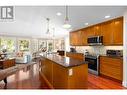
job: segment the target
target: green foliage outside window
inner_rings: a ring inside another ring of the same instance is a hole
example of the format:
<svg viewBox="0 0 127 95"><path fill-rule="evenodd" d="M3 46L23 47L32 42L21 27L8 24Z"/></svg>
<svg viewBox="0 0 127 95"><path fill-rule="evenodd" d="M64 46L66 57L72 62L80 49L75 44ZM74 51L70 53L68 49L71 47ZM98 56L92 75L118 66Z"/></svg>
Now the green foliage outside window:
<svg viewBox="0 0 127 95"><path fill-rule="evenodd" d="M5 38L0 38L0 47L1 51L12 52L16 51L15 50L15 41L13 39Z"/></svg>
<svg viewBox="0 0 127 95"><path fill-rule="evenodd" d="M49 42L48 45L48 50L50 53L53 49L53 43Z"/></svg>
<svg viewBox="0 0 127 95"><path fill-rule="evenodd" d="M19 40L19 50L22 51L29 51L29 41L27 40Z"/></svg>

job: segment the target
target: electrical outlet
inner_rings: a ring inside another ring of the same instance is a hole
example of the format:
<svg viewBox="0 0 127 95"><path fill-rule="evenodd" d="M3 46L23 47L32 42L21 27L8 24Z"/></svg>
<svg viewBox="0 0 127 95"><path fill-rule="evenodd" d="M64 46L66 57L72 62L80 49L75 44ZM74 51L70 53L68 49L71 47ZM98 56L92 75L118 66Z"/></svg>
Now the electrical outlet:
<svg viewBox="0 0 127 95"><path fill-rule="evenodd" d="M73 74L73 69L69 69L69 76L72 76Z"/></svg>

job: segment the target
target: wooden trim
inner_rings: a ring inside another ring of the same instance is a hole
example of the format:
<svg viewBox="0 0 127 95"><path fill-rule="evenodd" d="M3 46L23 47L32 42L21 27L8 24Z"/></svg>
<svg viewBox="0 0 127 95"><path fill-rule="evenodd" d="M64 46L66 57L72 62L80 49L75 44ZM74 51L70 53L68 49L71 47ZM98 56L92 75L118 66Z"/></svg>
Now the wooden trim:
<svg viewBox="0 0 127 95"><path fill-rule="evenodd" d="M121 84L122 84L122 81L108 76L102 74L98 75L104 78L112 80Z"/></svg>
<svg viewBox="0 0 127 95"><path fill-rule="evenodd" d="M54 89L53 86L47 79L43 73L40 73L41 76L44 80L47 85L50 89Z"/></svg>

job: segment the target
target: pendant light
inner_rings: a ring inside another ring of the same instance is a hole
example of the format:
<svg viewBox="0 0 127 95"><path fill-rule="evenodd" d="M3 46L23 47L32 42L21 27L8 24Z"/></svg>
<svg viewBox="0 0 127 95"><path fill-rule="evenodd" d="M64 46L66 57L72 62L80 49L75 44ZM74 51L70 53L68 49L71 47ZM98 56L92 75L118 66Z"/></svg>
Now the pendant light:
<svg viewBox="0 0 127 95"><path fill-rule="evenodd" d="M53 33L52 37L54 40L55 36L55 28L53 28Z"/></svg>
<svg viewBox="0 0 127 95"><path fill-rule="evenodd" d="M66 6L65 9L65 21L63 27L63 28L68 29L72 28L71 27L71 25L67 22L69 22L68 13L68 6Z"/></svg>
<svg viewBox="0 0 127 95"><path fill-rule="evenodd" d="M49 23L50 19L48 18L46 18L47 22L47 29L46 34L50 34L49 27Z"/></svg>

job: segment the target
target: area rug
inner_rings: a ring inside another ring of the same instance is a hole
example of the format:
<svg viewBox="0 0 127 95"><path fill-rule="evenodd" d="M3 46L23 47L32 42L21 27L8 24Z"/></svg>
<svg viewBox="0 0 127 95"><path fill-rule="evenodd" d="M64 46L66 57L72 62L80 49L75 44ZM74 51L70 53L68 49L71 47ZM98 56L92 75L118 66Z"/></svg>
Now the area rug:
<svg viewBox="0 0 127 95"><path fill-rule="evenodd" d="M15 66L5 69L0 69L0 81L9 76L15 73L19 70L23 69L32 65L36 64L38 62L32 62L28 63L24 63L16 64Z"/></svg>

